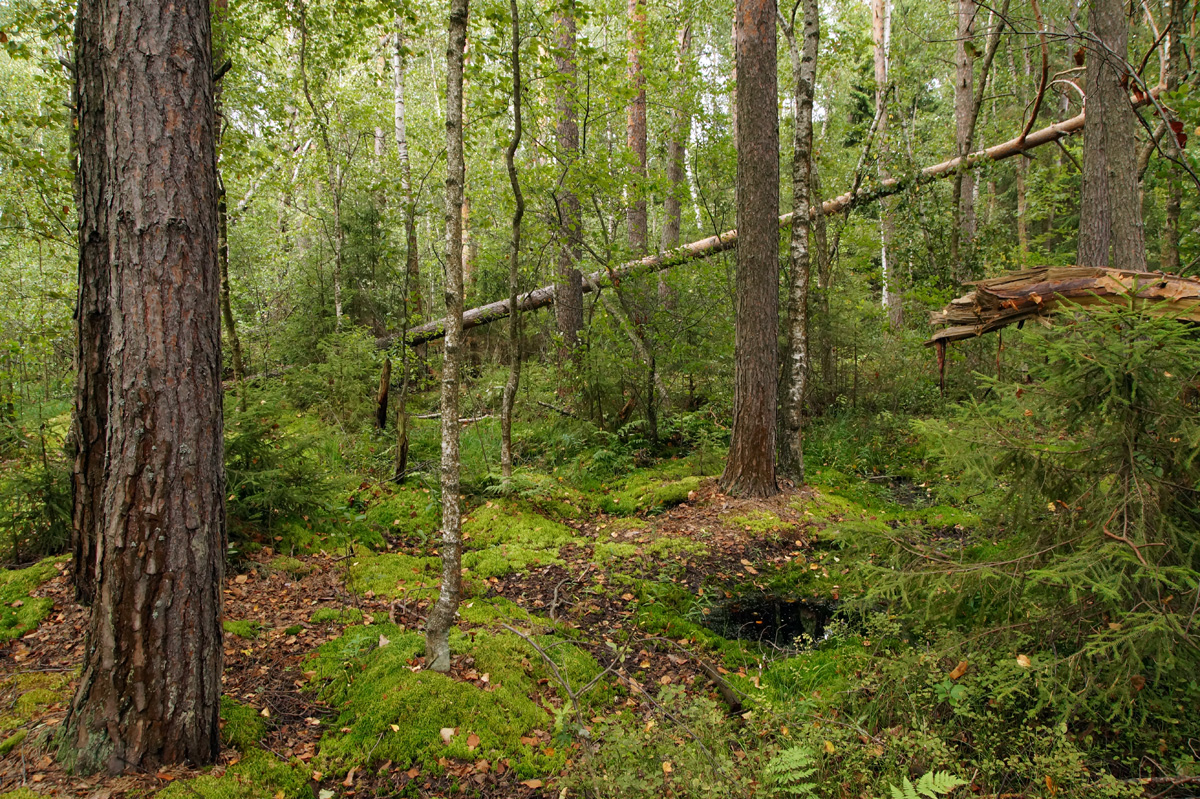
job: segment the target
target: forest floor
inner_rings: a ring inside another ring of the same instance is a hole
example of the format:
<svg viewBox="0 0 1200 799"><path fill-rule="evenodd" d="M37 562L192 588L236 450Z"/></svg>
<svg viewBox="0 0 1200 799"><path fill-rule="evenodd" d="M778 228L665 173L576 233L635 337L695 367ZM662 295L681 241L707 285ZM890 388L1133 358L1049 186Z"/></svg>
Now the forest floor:
<svg viewBox="0 0 1200 799"><path fill-rule="evenodd" d="M485 501L466 517L466 593L449 676L423 672L423 615L436 593L438 562L432 538L405 531L430 512L422 490L363 485L351 502L381 534L372 548L354 542L309 554L281 555L270 545L242 557L228 570L225 591L224 749L218 765L200 770L173 768L139 776L79 778L64 773L53 756L51 740L64 720L83 653L86 611L73 601L65 560L56 558L24 601L44 604L40 625L0 645L0 790L95 797L139 796L161 791L170 796L557 796L594 755L592 743L615 724L689 728L679 709L690 695L706 697L723 710L716 723L745 724L758 693L789 688L775 677L782 663L790 676L834 613L854 558L827 543L840 523L880 525L882 516L829 491L807 489L763 501L738 501L722 495L711 478L683 476L676 467L591 498L568 487ZM670 741L657 771L641 776L669 790L673 780L694 778L686 765L671 763Z"/></svg>

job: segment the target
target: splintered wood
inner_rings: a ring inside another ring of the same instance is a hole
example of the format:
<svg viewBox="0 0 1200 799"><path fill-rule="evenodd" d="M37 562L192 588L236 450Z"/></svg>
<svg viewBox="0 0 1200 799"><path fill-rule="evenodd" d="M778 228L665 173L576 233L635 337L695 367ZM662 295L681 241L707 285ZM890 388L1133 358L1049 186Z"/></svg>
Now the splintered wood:
<svg viewBox="0 0 1200 799"><path fill-rule="evenodd" d="M1031 319L1048 324L1050 314L1075 307L1105 304L1126 305L1130 303L1150 313L1200 323L1200 280L1161 273L1146 273L1096 267L1067 266L1063 267L1039 267L972 283L974 290L954 300L943 309L930 313L930 324L943 327L926 344L944 347L945 343L974 337Z"/></svg>

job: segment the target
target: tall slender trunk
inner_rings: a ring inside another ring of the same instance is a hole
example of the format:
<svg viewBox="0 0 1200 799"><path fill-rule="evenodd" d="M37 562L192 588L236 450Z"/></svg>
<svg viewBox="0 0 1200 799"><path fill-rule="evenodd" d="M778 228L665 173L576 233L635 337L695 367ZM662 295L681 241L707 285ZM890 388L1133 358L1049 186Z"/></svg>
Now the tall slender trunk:
<svg viewBox="0 0 1200 799"><path fill-rule="evenodd" d="M109 301L110 268L108 246L105 103L105 92L101 68L101 25L99 0L80 0L75 23L75 50L74 91L77 123L75 140L77 157L75 191L78 214L78 288L76 314L76 396L72 435L75 451L72 482L73 500L72 541L75 593L79 601L89 605L94 598L97 561L101 544L102 493L105 473L109 379L107 369L110 320Z"/></svg>
<svg viewBox="0 0 1200 799"><path fill-rule="evenodd" d="M1178 273L1180 268L1179 246L1180 242L1180 222L1183 193L1183 180L1177 174L1167 182L1164 209L1164 221L1161 235L1160 256L1160 270L1170 273ZM1187 0L1164 0L1169 5L1171 30L1168 34L1165 87L1168 92L1177 91L1180 85L1183 68L1183 35L1187 22ZM1167 150L1180 157L1176 139L1171 135L1166 135Z"/></svg>
<svg viewBox="0 0 1200 799"><path fill-rule="evenodd" d="M520 27L517 0L509 0L512 29L511 67L513 82L513 135L506 152L506 164L515 204L512 225L509 270L509 298L511 310L508 333L510 369L502 397L501 422L501 461L502 479L508 482L512 477L513 460L512 447L512 415L519 386L521 366L519 291L519 257L521 237L521 226L525 205L515 161L515 156L520 144L523 132L521 101L522 86L520 66Z"/></svg>
<svg viewBox="0 0 1200 799"><path fill-rule="evenodd" d="M238 399L238 410L245 413L247 404L244 381L245 371L241 346L231 305L231 290L229 277L228 200L220 168L220 154L224 128L222 106L222 80L214 83L214 120L218 167L217 176L218 202L217 210L218 230L218 264L220 276L220 302L227 340L231 353L232 364ZM214 20L220 27L220 35L214 35L213 59L215 64L222 64L224 57L223 28L227 15L227 0L214 0Z"/></svg>
<svg viewBox="0 0 1200 799"><path fill-rule="evenodd" d="M664 222L662 240L662 249L667 250L677 247L681 242L682 204L688 193L686 169L686 149L691 130L691 113L687 106L688 96L682 87L686 86L686 72L693 35L691 21L685 22L679 33L676 66L676 82L680 88L675 101L676 105L671 115L671 135L667 144L666 173L668 188L664 202ZM664 294L660 277L660 295Z"/></svg>
<svg viewBox="0 0 1200 799"><path fill-rule="evenodd" d="M1089 266L1109 266L1143 272L1146 267L1145 241L1136 165L1135 113L1130 103L1124 83L1127 75L1128 23L1122 0L1092 0L1089 22L1092 34L1100 41L1087 46L1085 79L1086 108L1078 251L1078 264Z"/></svg>
<svg viewBox="0 0 1200 799"><path fill-rule="evenodd" d="M956 135L956 154L962 156L970 151L976 112L974 104L975 19L979 9L975 0L957 0L957 28L955 58L956 77L954 89L954 108ZM974 176L966 170L957 170L952 187L952 204L954 223L951 229L950 258L952 266L959 275L964 274L961 258L961 249L964 243L969 247L975 236L976 224L974 199L975 191Z"/></svg>
<svg viewBox="0 0 1200 799"><path fill-rule="evenodd" d="M888 112L879 110L887 107L889 90L888 83L890 36L890 0L872 0L872 29L875 48L874 67L876 89L875 102L879 121L876 133L879 143L878 174L881 181L890 177L887 165L890 143L888 133ZM882 292L882 303L887 312L891 327L897 329L903 325L902 295L894 263L893 242L895 238L895 225L891 210L892 200L883 197L880 202L880 213Z"/></svg>
<svg viewBox="0 0 1200 799"><path fill-rule="evenodd" d="M555 57L557 68L563 78L556 95L556 137L564 172L557 198L559 221L559 249L554 302L558 332L562 339L560 362L566 357L574 358L577 354L579 332L583 327L582 278L577 266L582 255L582 223L580 202L573 188L573 165L578 156L579 139L575 99L577 69L575 51L576 25L576 9L574 0L565 0L556 12L554 21L559 51Z"/></svg>
<svg viewBox="0 0 1200 799"><path fill-rule="evenodd" d="M419 274L419 258L415 201L412 184L406 121L406 101L407 59L403 33L399 23L394 37L393 64L394 127L397 151L400 163L400 185L405 235L405 273L409 288L405 291L408 296L409 314L418 320L422 318L422 307Z"/></svg>
<svg viewBox="0 0 1200 799"><path fill-rule="evenodd" d="M1015 165L1016 175L1015 183L1016 199L1016 227L1020 260L1023 264L1029 255L1029 240L1027 219L1027 177L1029 166L1026 158L1018 158ZM1010 71L1013 77L1014 84L1017 88L1016 97L1023 108L1026 104L1027 98L1024 80L1030 78L1032 71L1028 49L1022 47L1023 67L1023 75L1018 71L1015 61L1012 44L1007 49Z"/></svg>
<svg viewBox="0 0 1200 799"><path fill-rule="evenodd" d="M58 755L67 768L79 771L151 772L172 763L210 764L220 752L219 714L222 665L221 609L226 541L225 533L216 170L209 0L182 0L169 7L150 0L103 0L86 9L84 25L99 25L99 48L81 47L81 97L105 96L103 120L96 122L92 103L82 103L81 131L95 132L99 123L106 156L99 162L89 144L81 182L86 199L98 185L89 171L102 162L107 248L111 270L107 303L111 311L104 371L108 374L107 460L100 511L96 585L78 688L64 726Z"/></svg>
<svg viewBox="0 0 1200 799"><path fill-rule="evenodd" d="M736 60L738 73L737 120L737 220L738 224L734 411L730 451L720 483L723 490L734 496L767 497L778 492L775 474L775 453L778 370L778 282L779 128L777 108L776 41L776 5L774 0L738 0L736 14Z"/></svg>
<svg viewBox="0 0 1200 799"><path fill-rule="evenodd" d="M820 34L818 0L803 0L803 48L797 46L793 20L782 25L787 39L793 75L796 114L793 145L792 187L793 197L793 219L790 244L791 282L789 295L786 356L783 366L778 463L780 474L800 485L805 480L802 441L804 404L810 367L809 316L808 308L811 267L809 244L813 133L812 112Z"/></svg>
<svg viewBox="0 0 1200 799"><path fill-rule="evenodd" d="M627 218L630 249L637 255L644 254L648 246L648 223L645 180L647 172L647 114L645 80L642 59L645 43L646 12L644 0L628 0L629 47L628 52L628 80L635 93L628 109L627 130L627 144L633 156L633 179L630 184Z"/></svg>
<svg viewBox="0 0 1200 799"><path fill-rule="evenodd" d="M463 248L462 209L465 175L463 140L463 77L468 18L468 0L451 0L448 26L447 57L446 128L447 133L446 226L446 329L441 402L442 579L438 599L429 614L426 630L425 668L444 673L450 670L449 634L462 596L461 553L461 500L459 496L459 379L463 341Z"/></svg>
<svg viewBox="0 0 1200 799"><path fill-rule="evenodd" d="M819 354L821 381L823 387L822 398L825 403L832 403L837 395L833 371L833 339L830 307L833 255L827 232L827 222L823 207L823 193L815 159L810 159L811 202L814 210L813 239L816 246L818 298Z"/></svg>

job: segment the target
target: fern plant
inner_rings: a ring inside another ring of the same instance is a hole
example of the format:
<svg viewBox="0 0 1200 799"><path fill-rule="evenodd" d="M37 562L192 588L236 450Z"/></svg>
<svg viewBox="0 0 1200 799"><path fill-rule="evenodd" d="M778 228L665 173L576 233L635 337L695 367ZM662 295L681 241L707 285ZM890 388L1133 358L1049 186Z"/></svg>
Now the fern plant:
<svg viewBox="0 0 1200 799"><path fill-rule="evenodd" d="M905 776L902 785L890 785L891 799L936 799L949 794L958 787L966 783L948 772L938 771L930 771L921 776L915 785Z"/></svg>
<svg viewBox="0 0 1200 799"><path fill-rule="evenodd" d="M816 771L816 760L805 748L797 746L783 750L768 762L764 770L765 782L772 787L775 795L797 797L816 797L815 784L809 779Z"/></svg>

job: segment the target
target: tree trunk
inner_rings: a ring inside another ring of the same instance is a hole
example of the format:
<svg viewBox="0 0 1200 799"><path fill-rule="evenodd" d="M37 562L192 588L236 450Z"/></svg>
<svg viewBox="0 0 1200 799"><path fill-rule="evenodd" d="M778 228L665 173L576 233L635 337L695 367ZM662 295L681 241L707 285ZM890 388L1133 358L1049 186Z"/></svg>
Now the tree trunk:
<svg viewBox="0 0 1200 799"><path fill-rule="evenodd" d="M391 358L386 358L383 365L376 397L376 425L379 430L385 430L388 418L388 409L391 374Z"/></svg>
<svg viewBox="0 0 1200 799"><path fill-rule="evenodd" d="M582 255L582 224L580 203L573 187L573 164L578 156L579 142L575 103L575 89L576 63L575 59L576 11L574 0L565 0L556 12L554 20L560 51L554 58L563 80L557 91L557 139L560 156L565 172L557 200L559 220L559 252L554 300L558 332L562 339L561 361L563 356L576 357L578 344L578 335L583 326L582 278L577 267Z"/></svg>
<svg viewBox="0 0 1200 799"><path fill-rule="evenodd" d="M393 63L394 126L397 150L400 163L400 186L403 209L406 249L405 271L407 286L406 291L409 315L419 320L422 316L422 307L419 274L419 258L415 201L412 187L410 163L406 124L406 91L407 61L402 30L398 27L394 40Z"/></svg>
<svg viewBox="0 0 1200 799"><path fill-rule="evenodd" d="M111 259L111 324L106 366L111 384L97 582L79 686L66 721L59 757L75 771L150 772L170 763L210 764L220 751L219 713L222 664L221 616L225 534L216 175L209 1L184 0L169 7L147 0L104 0L99 5L101 64L98 71L90 61L96 52L82 49L84 96L103 89L108 251ZM104 88L88 85L99 73ZM80 128L94 130L90 118Z"/></svg>
<svg viewBox="0 0 1200 799"><path fill-rule="evenodd" d="M646 12L644 0L628 0L629 47L628 56L628 79L635 95L628 109L627 132L627 143L634 159L627 212L628 231L630 248L635 254L643 255L648 247L648 227L645 179L647 172L647 121L645 79L642 63L642 53L645 47Z"/></svg>
<svg viewBox="0 0 1200 799"><path fill-rule="evenodd" d="M686 170L686 149L691 129L691 114L687 107L688 97L681 87L672 115L670 139L667 144L666 173L668 189L664 202L664 221L662 241L662 250L669 250L679 246L681 239L682 215L682 204L688 193ZM676 80L680 87L685 86L687 65L692 41L692 27L690 21L684 24L679 33L676 67Z"/></svg>
<svg viewBox="0 0 1200 799"><path fill-rule="evenodd" d="M1084 266L1108 266L1135 271L1145 271L1146 253L1136 166L1135 115L1123 83L1127 75L1128 23L1121 0L1093 0L1090 13L1091 33L1100 41L1089 43L1085 63L1086 116L1084 129L1083 178L1081 193L1077 263Z"/></svg>
<svg viewBox="0 0 1200 799"><path fill-rule="evenodd" d="M101 60L101 27L99 0L80 0L75 25L75 52L74 91L77 117L75 194L79 217L78 244L78 288L76 313L76 395L72 437L74 444L72 546L76 599L87 605L93 601L100 542L107 431L109 307L108 212L106 177L105 93Z"/></svg>
<svg viewBox="0 0 1200 799"><path fill-rule="evenodd" d="M776 44L776 5L774 0L738 0L736 22L737 103L738 127L737 219L738 223L735 370L735 390L731 445L721 483L722 490L734 496L765 497L778 493L775 475L778 337L778 242L779 130L777 108Z"/></svg>
<svg viewBox="0 0 1200 799"><path fill-rule="evenodd" d="M451 0L448 27L446 117L447 142L446 219L447 235L445 303L446 307L446 331L441 402L442 581L438 599L429 614L426 632L425 665L429 670L446 673L450 668L449 634L462 596L461 554L461 501L459 495L459 384L463 339L463 246L462 209L465 175L463 140L463 72L468 20L468 0Z"/></svg>
<svg viewBox="0 0 1200 799"><path fill-rule="evenodd" d="M783 367L783 389L781 393L781 430L779 436L779 472L799 486L805 481L802 441L804 403L810 366L809 318L808 307L811 267L809 244L813 132L812 111L820 33L818 0L803 0L803 42L801 51L795 42L794 20L784 26L792 66L796 114L793 147L792 187L793 195L793 220L790 245L791 281L789 296L786 355Z"/></svg>
<svg viewBox="0 0 1200 799"><path fill-rule="evenodd" d="M230 348L233 372L238 396L238 410L244 413L247 409L247 400L244 382L245 371L240 342L231 305L231 293L228 266L228 223L227 198L223 183L218 172L218 204L217 208L218 230L218 259L220 279L220 305L227 339Z"/></svg>
<svg viewBox="0 0 1200 799"><path fill-rule="evenodd" d="M976 114L978 110L974 104L975 18L979 10L975 0L958 0L956 48L955 58L956 76L954 91L954 102L956 137L956 153L961 156L970 152ZM976 225L974 201L975 197L974 175L961 169L955 175L952 190L954 223L951 230L950 257L952 266L960 276L964 273L961 262L961 248L964 243L969 247L975 236Z"/></svg>
<svg viewBox="0 0 1200 799"><path fill-rule="evenodd" d="M517 300L519 292L519 259L521 236L521 226L525 205L515 162L515 156L523 134L521 100L522 86L520 66L520 32L517 0L510 0L512 35L511 66L513 82L513 135L506 152L506 164L515 203L512 225L509 270L509 297L510 307L517 310L510 314L508 334L510 365L509 374L503 390L501 416L501 468L503 481L511 481L513 461L512 448L512 416L519 385L522 358L520 344L520 314Z"/></svg>
<svg viewBox="0 0 1200 799"><path fill-rule="evenodd" d="M888 134L888 112L879 110L886 108L888 100L888 83L890 35L890 0L872 0L873 39L875 47L874 70L876 87L875 102L879 121L876 135L879 142L878 175L882 182L890 179L887 163L890 146ZM890 208L891 200L881 199L880 208L882 303L888 314L889 323L894 330L903 325L902 294L894 265L893 243L895 236L895 227Z"/></svg>
<svg viewBox="0 0 1200 799"><path fill-rule="evenodd" d="M1160 257L1160 270L1173 274L1178 273L1181 265L1179 252L1180 236L1180 221L1183 193L1183 179L1177 175L1167 181L1163 228L1161 234ZM1164 82L1166 91L1173 92L1179 88L1183 71L1183 35L1187 22L1187 0L1164 0L1169 5L1171 30L1168 34L1166 73ZM1181 156L1174 136L1169 134L1164 138L1167 142L1167 152L1173 152L1177 157Z"/></svg>

